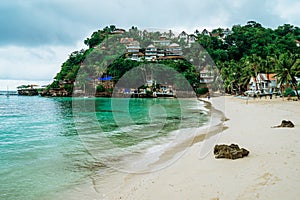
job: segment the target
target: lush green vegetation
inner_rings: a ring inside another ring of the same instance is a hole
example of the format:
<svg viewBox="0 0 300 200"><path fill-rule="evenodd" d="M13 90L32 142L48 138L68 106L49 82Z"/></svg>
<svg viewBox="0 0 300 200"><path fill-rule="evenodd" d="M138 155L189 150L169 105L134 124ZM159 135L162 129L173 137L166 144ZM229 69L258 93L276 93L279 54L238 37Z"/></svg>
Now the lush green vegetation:
<svg viewBox="0 0 300 200"><path fill-rule="evenodd" d="M222 39L199 34L198 37L198 41L208 52L217 65L221 72L226 92L231 93L235 90L242 92L246 90L251 76L255 76L259 73L276 73L280 83L282 86L287 85L289 88L289 84L295 88L296 84L295 76L300 74L299 61L300 47L297 47L296 40L300 40L300 28L289 24L283 25L274 30L262 27L262 25L256 22L250 21L245 26L237 25L233 26L230 34ZM216 29L215 31L220 33L221 37L225 30L221 29Z"/></svg>
<svg viewBox="0 0 300 200"><path fill-rule="evenodd" d="M275 73L282 88L282 92L286 88L292 87L296 90L297 84L295 77L300 75L300 47L296 45L296 41L300 41L300 28L289 24L282 25L275 29L266 28L254 21L250 21L245 25L235 25L230 29L226 29L218 28L211 31L210 35L197 31L194 33L197 39L197 44L201 44L213 60L220 72L223 80L223 84L226 92L231 93L236 90L241 93L246 90L251 76L255 76L259 73ZM128 71L142 64L148 63L146 61L140 62L133 61L125 58L125 47L119 44L120 38L132 37L141 42L141 48L151 44L153 40L158 40L160 36L164 36L173 42L177 42L182 46L186 58L193 57L199 57L201 61L201 55L194 55L200 51L193 51L194 45L190 46L190 50L185 49L186 46L185 41L179 41L171 31L163 33L142 31L134 27L121 35L115 35L111 34L116 28L114 25L95 32L83 42L89 47L87 50L76 51L71 54L66 62L62 64L61 71L56 75L55 80L48 88L65 88L70 94L73 89L73 84L63 84L67 81L72 83L76 80L78 86L83 86L84 82L88 77L93 78L108 75L113 76L115 83ZM168 66L182 74L194 88L198 88L199 84L199 70L196 70L198 65L202 67L207 66L211 67L212 63L200 62L193 62L192 64L186 60L175 61L171 60L159 61L159 64ZM104 89L99 87L97 90L101 91ZM83 70L79 75L78 70Z"/></svg>

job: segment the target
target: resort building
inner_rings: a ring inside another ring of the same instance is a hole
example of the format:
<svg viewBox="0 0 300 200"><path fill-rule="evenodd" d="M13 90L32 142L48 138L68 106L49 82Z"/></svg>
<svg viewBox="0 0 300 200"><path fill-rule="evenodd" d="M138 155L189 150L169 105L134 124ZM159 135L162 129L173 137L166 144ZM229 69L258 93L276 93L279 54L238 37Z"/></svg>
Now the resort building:
<svg viewBox="0 0 300 200"><path fill-rule="evenodd" d="M150 61L154 61L157 57L157 48L152 44L148 46L145 50L145 60Z"/></svg>
<svg viewBox="0 0 300 200"><path fill-rule="evenodd" d="M249 89L253 91L258 91L263 94L267 94L272 93L276 90L277 86L277 79L275 78L275 74L270 74L260 73L255 77L251 77L249 84Z"/></svg>
<svg viewBox="0 0 300 200"><path fill-rule="evenodd" d="M157 47L153 44L151 44L144 50L141 48L139 42L135 41L126 45L126 57L129 59L137 61L142 61L144 60L149 61L153 61L170 59L175 60L184 58L182 56L183 53L180 45L176 43L172 43L171 45L165 46L161 46Z"/></svg>
<svg viewBox="0 0 300 200"><path fill-rule="evenodd" d="M140 61L141 61L141 60L144 56L144 54L140 52L140 43L138 41L134 41L126 45L126 53L127 57L131 59L131 60Z"/></svg>
<svg viewBox="0 0 300 200"><path fill-rule="evenodd" d="M206 29L205 29L200 33L203 35L205 35L210 36L210 32Z"/></svg>
<svg viewBox="0 0 300 200"><path fill-rule="evenodd" d="M160 36L158 40L154 40L153 39L152 44L148 45L145 49L141 48L139 42L134 40L134 38L121 38L119 43L127 45L126 46L126 57L129 59L137 61L142 61L144 60L149 61L153 61L170 59L174 60L183 59L183 55L182 46L181 46L177 43L171 43L171 41L168 37L164 36ZM196 43L197 37L193 34L188 34L184 31L182 31L178 36L177 38L180 43L182 40L190 47L192 43ZM167 35L167 33L164 34Z"/></svg>
<svg viewBox="0 0 300 200"><path fill-rule="evenodd" d="M166 55L169 56L180 56L184 53L182 53L182 49L179 44L175 43L172 43L171 45L166 48Z"/></svg>
<svg viewBox="0 0 300 200"><path fill-rule="evenodd" d="M157 57L162 57L166 56L166 53L164 49L157 49Z"/></svg>
<svg viewBox="0 0 300 200"><path fill-rule="evenodd" d="M124 34L126 31L125 30L120 28L117 28L113 30L109 33L112 34Z"/></svg>
<svg viewBox="0 0 300 200"><path fill-rule="evenodd" d="M188 44L190 44L195 43L197 38L194 34L190 34L188 37Z"/></svg>
<svg viewBox="0 0 300 200"><path fill-rule="evenodd" d="M178 41L182 41L182 40L187 43L188 41L188 34L184 31L182 31L178 36Z"/></svg>
<svg viewBox="0 0 300 200"><path fill-rule="evenodd" d="M188 34L184 31L182 31L178 36L178 42L184 41L188 46L188 47L192 46L190 45L195 42L197 38L194 34Z"/></svg>
<svg viewBox="0 0 300 200"><path fill-rule="evenodd" d="M232 31L228 28L227 28L223 31L224 37L223 35L224 38L232 34Z"/></svg>
<svg viewBox="0 0 300 200"><path fill-rule="evenodd" d="M171 43L172 42L164 37L160 37L160 39L158 40L154 40L153 43L155 46L165 47L170 45Z"/></svg>
<svg viewBox="0 0 300 200"><path fill-rule="evenodd" d="M210 70L206 67L204 67L200 72L200 83L204 84L208 84L213 82L214 80L214 76L212 70Z"/></svg>

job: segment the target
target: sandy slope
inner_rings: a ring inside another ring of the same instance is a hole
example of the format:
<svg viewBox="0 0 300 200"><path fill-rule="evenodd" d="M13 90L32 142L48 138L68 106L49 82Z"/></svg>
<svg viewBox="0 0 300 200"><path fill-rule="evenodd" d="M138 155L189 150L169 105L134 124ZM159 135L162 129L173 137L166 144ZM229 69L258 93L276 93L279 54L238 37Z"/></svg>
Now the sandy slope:
<svg viewBox="0 0 300 200"><path fill-rule="evenodd" d="M225 115L229 120L223 123L230 128L223 131L217 141L218 144L224 143L228 144L232 143L236 143L250 151L250 155L244 159L234 160L226 160L222 159L216 160L211 151L206 157L201 159L200 153L203 147L203 142L194 144L184 156L174 164L169 167L154 173L138 175L129 175L119 189L114 191L107 199L128 199L132 200L157 199L198 199L248 199L298 199L300 194L300 102L284 101L278 98L274 99L249 100L248 105L246 100L235 98L237 97L226 97L224 106L224 99L220 98L212 98L210 101L214 107L223 111ZM274 129L269 127L280 124L282 119L290 120L294 122L295 128L282 128Z"/></svg>

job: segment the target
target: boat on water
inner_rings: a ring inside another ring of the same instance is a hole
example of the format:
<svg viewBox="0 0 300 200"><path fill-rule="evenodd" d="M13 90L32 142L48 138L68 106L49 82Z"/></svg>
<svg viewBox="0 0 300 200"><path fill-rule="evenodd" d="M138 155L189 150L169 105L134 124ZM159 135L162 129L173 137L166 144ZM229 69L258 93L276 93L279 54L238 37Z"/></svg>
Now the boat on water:
<svg viewBox="0 0 300 200"><path fill-rule="evenodd" d="M10 90L9 91L8 86L6 90L0 90L0 96L4 96L8 97L18 95L17 91Z"/></svg>
<svg viewBox="0 0 300 200"><path fill-rule="evenodd" d="M7 90L6 97L9 97L10 96L8 88L8 87L7 85Z"/></svg>

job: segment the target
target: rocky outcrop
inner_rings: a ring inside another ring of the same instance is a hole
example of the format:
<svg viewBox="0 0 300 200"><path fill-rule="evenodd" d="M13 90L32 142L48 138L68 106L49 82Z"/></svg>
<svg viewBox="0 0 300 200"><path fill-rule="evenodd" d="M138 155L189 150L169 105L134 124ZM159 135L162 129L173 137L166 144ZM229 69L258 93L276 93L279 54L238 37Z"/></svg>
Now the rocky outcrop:
<svg viewBox="0 0 300 200"><path fill-rule="evenodd" d="M233 144L229 145L222 144L220 145L215 145L214 150L214 152L215 158L219 159L220 158L233 159L237 159L242 158L249 155L249 151L243 148L240 148L237 144Z"/></svg>
<svg viewBox="0 0 300 200"><path fill-rule="evenodd" d="M30 88L26 88L24 89L18 89L17 91L19 95L26 96L35 96L39 94L37 89Z"/></svg>
<svg viewBox="0 0 300 200"><path fill-rule="evenodd" d="M70 97L73 95L67 92L69 91L67 91L63 88L54 88L56 89L44 90L41 94L41 96L48 97Z"/></svg>
<svg viewBox="0 0 300 200"><path fill-rule="evenodd" d="M286 120L282 120L281 124L276 126L271 127L273 128L286 127L293 128L294 126L294 124L290 121Z"/></svg>

